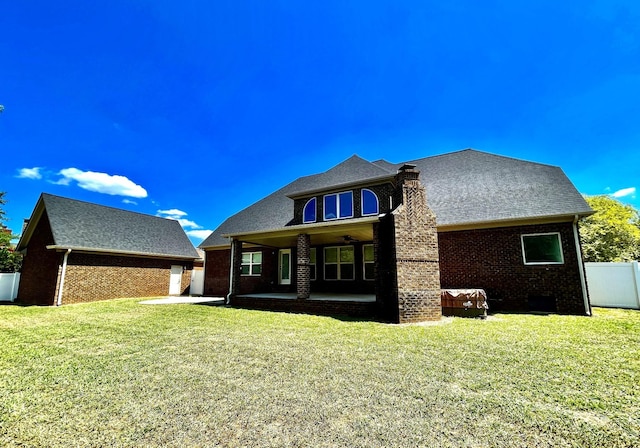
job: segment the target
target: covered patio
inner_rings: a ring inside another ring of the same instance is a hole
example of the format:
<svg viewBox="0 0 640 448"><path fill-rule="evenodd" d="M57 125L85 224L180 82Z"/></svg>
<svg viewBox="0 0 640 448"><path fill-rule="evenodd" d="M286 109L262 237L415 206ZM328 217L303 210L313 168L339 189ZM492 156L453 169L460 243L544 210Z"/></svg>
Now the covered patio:
<svg viewBox="0 0 640 448"><path fill-rule="evenodd" d="M299 300L315 302L367 303L375 305L374 278L363 279L362 245L367 244L373 247L375 223L379 222L380 216L374 216L344 221L323 222L311 224L289 226L283 229L231 234L223 235L231 241L229 269L230 287L229 295L234 304L240 301L276 300L284 301ZM324 250L328 247L336 252L349 250L350 260L342 262L352 264L349 278L340 277L328 278L324 270ZM250 263L260 264L259 279L252 269L242 265ZM260 250L256 261L245 253ZM375 261L371 258L370 265Z"/></svg>

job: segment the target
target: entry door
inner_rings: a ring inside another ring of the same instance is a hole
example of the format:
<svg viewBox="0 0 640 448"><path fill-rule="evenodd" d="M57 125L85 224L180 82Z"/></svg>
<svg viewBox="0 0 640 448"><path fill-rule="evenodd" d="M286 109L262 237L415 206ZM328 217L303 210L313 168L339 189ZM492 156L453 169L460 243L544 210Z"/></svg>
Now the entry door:
<svg viewBox="0 0 640 448"><path fill-rule="evenodd" d="M291 249L281 249L279 252L279 284L284 285L291 285Z"/></svg>
<svg viewBox="0 0 640 448"><path fill-rule="evenodd" d="M181 295L181 281L183 269L182 265L172 265L171 268L170 280L169 291L169 295Z"/></svg>

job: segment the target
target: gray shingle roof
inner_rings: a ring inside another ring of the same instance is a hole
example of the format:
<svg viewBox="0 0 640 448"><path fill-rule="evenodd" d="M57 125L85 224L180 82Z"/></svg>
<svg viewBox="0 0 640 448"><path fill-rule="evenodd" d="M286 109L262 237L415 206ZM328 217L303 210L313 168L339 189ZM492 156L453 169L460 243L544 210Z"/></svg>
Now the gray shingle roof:
<svg viewBox="0 0 640 448"><path fill-rule="evenodd" d="M55 245L61 248L68 248L171 258L199 258L198 254L182 228L177 221L128 211L43 193L36 207L44 207L50 223ZM28 241L21 241L18 246L28 244ZM30 226L37 224L30 222Z"/></svg>
<svg viewBox="0 0 640 448"><path fill-rule="evenodd" d="M438 226L443 226L545 217L588 214L593 212L582 196L564 173L561 168L467 149L462 151L410 161L421 171L420 178L426 189L429 204L436 214Z"/></svg>
<svg viewBox="0 0 640 448"><path fill-rule="evenodd" d="M575 188L560 168L468 149L461 151L409 161L421 171L420 178L426 189L429 204L435 212L438 226L449 226L535 218L590 214L591 210L582 196ZM337 185L395 173L403 163L393 164L384 160L369 162L357 156L353 156L323 173L300 178L227 219L199 246L212 247L229 244L224 234L275 229L286 226L293 216L293 200L286 196L298 192L330 187Z"/></svg>

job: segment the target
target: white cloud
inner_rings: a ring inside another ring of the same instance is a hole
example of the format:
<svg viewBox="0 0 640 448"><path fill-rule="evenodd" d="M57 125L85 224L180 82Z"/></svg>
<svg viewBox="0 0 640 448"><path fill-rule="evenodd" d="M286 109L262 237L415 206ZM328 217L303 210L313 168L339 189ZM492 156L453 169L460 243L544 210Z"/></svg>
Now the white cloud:
<svg viewBox="0 0 640 448"><path fill-rule="evenodd" d="M194 238L195 239L203 240L211 234L212 230L190 230L185 232L187 235Z"/></svg>
<svg viewBox="0 0 640 448"><path fill-rule="evenodd" d="M193 221L186 219L176 219L180 224L183 228L201 229L202 227L197 224Z"/></svg>
<svg viewBox="0 0 640 448"><path fill-rule="evenodd" d="M171 217L182 217L187 215L187 213L178 209L172 209L168 210L158 210L157 213L161 215L165 215Z"/></svg>
<svg viewBox="0 0 640 448"><path fill-rule="evenodd" d="M619 190L613 193L611 193L611 196L615 198L620 198L630 196L635 196L636 191L636 187L629 187L631 188L627 188Z"/></svg>
<svg viewBox="0 0 640 448"><path fill-rule="evenodd" d="M122 202L126 204L137 205L139 204L135 201L127 199L123 199Z"/></svg>
<svg viewBox="0 0 640 448"><path fill-rule="evenodd" d="M40 179L42 178L42 174L40 172L41 168L39 167L34 167L32 168L26 168L18 169L19 173L17 176L18 178L35 179Z"/></svg>
<svg viewBox="0 0 640 448"><path fill-rule="evenodd" d="M141 186L134 183L126 177L118 175L110 175L105 173L88 171L84 171L74 168L65 168L58 173L63 177L55 183L62 185L69 185L71 181L76 181L79 187L91 191L112 195L117 195L138 198L143 198L147 197L147 191Z"/></svg>
<svg viewBox="0 0 640 448"><path fill-rule="evenodd" d="M178 221L183 228L200 229L203 227L193 221L186 219L187 213L178 209L172 209L168 210L157 210L157 216Z"/></svg>

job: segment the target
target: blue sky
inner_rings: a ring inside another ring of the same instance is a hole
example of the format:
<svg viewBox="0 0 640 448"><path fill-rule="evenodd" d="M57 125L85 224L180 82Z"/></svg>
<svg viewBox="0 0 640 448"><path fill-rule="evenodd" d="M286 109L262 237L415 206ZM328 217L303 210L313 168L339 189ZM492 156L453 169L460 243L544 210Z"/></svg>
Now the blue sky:
<svg viewBox="0 0 640 448"><path fill-rule="evenodd" d="M469 148L560 166L582 194L611 194L640 208L640 1L554 1L321 1L206 1L114 0L103 2L34 0L4 4L0 16L0 103L5 109L0 115L0 191L6 191L8 224L17 233L42 191L144 213L180 218L195 244L224 219L298 177L323 171L356 153L369 161L381 158L397 162Z"/></svg>

